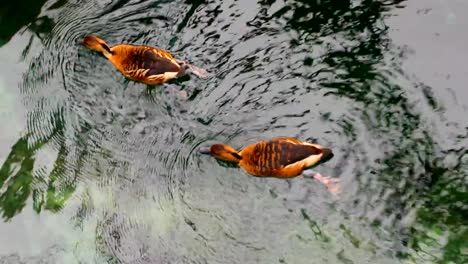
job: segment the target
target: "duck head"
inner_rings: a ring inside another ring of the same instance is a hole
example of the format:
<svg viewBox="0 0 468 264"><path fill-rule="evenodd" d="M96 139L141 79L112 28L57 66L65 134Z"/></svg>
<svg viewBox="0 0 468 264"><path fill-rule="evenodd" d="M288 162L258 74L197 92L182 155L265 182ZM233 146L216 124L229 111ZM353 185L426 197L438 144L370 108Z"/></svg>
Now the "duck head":
<svg viewBox="0 0 468 264"><path fill-rule="evenodd" d="M88 48L92 50L97 51L103 53L105 57L109 58L112 54L112 52L110 48L106 42L98 37L93 35L86 35L83 41L83 44Z"/></svg>
<svg viewBox="0 0 468 264"><path fill-rule="evenodd" d="M209 147L201 147L198 151L202 154L207 154L221 160L238 163L242 158L238 153L238 152L231 147L227 145L223 144L216 144Z"/></svg>

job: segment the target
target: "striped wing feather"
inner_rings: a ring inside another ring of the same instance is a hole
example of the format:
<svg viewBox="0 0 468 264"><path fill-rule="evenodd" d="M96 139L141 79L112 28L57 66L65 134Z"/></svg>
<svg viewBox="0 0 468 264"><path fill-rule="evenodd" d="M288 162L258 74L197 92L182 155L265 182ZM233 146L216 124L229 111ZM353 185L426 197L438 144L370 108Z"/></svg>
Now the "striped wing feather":
<svg viewBox="0 0 468 264"><path fill-rule="evenodd" d="M172 56L165 54L167 52L159 51L152 49L148 49L143 52L142 60L143 62L142 68L149 69L146 75L147 76L162 74L169 72L177 72L180 70L180 66L172 59L171 61Z"/></svg>
<svg viewBox="0 0 468 264"><path fill-rule="evenodd" d="M173 72L176 73L180 71L180 67L170 54L168 52L150 47L142 46L137 47L132 47L127 54L126 58L122 61L125 71L125 73L133 77L140 78L146 78L152 76L158 75L162 75Z"/></svg>
<svg viewBox="0 0 468 264"><path fill-rule="evenodd" d="M320 154L322 150L310 145L304 145L298 140L286 138L278 138L269 141L261 142L246 148L241 152L242 158L246 163L246 169L253 171L257 174L263 176L275 174L280 175L288 172L282 170L286 169L291 170L290 174L294 174L303 169L302 164L297 164L297 167L294 167L296 163L300 162L310 157L310 156Z"/></svg>
<svg viewBox="0 0 468 264"><path fill-rule="evenodd" d="M148 84L159 84L181 75L185 74L184 68L180 67L176 60L172 56L169 52L148 46L130 45L122 44L111 47L111 54L108 58L117 69L128 78Z"/></svg>
<svg viewBox="0 0 468 264"><path fill-rule="evenodd" d="M288 142L281 142L280 145L283 151L280 152L279 163L285 167L292 164L305 159L313 155L317 155L322 152L318 149L309 145L295 144Z"/></svg>

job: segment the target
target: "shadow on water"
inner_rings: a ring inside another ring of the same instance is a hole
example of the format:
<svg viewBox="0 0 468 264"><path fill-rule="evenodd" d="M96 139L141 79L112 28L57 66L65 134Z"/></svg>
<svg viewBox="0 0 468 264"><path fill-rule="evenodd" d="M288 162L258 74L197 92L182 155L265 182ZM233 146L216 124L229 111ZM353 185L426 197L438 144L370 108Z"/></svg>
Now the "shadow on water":
<svg viewBox="0 0 468 264"><path fill-rule="evenodd" d="M39 213L44 209L59 213L73 195L81 202L72 220L78 226L94 226L95 252L116 263L134 261L138 263L178 261L182 263L210 262L223 258L236 263L262 260L269 263L296 263L313 258L326 260L324 253L334 262L355 263L379 260L423 261L463 263L466 259L463 244L468 231L464 218L468 209L462 201L467 200L466 178L468 163L465 149L445 149L438 135L427 128L425 107L431 108L436 100L420 90L422 85L402 72L401 63L409 51L392 43L384 19L396 8L404 8L404 1L288 1L263 0L253 6L251 1L185 1L176 4L162 1L126 1L84 1L81 5L59 1L50 5L42 19L36 18L45 2L38 1L29 7L30 14L12 23L1 37L3 44L26 25L41 42L42 51L38 56L29 54L29 45L22 54L32 62L21 87L28 113L28 132L17 141L0 170L0 208L5 219L10 219L22 211L31 196L34 210ZM346 186L343 199L334 203L312 183L301 181L265 181L246 177L234 168L204 161L192 154L193 149L210 139L231 143L236 147L281 134L315 141L318 136L335 150L336 160L319 168L341 179ZM192 79L170 85L195 86L187 102L181 102L162 92L144 97L144 85L128 82L103 59L74 44L77 39L90 32L98 34L112 43L130 41L174 49L198 63L206 63L218 76L206 82ZM43 168L36 160L49 152L54 153L53 161Z"/></svg>
<svg viewBox="0 0 468 264"><path fill-rule="evenodd" d="M58 114L54 119L54 126L48 138L43 139L33 142L29 133L20 138L13 146L10 153L0 169L0 209L5 220L9 220L22 211L31 195L33 200L33 209L39 214L43 209L54 212L58 212L64 206L66 201L72 194L75 189L76 177L68 178L66 168L66 159L68 150L63 141L63 120ZM58 152L50 173L35 164L36 156L42 147L58 145Z"/></svg>
<svg viewBox="0 0 468 264"><path fill-rule="evenodd" d="M44 0L35 1L23 0L18 1L3 1L0 5L0 46L2 46L8 42L13 36L25 26L27 26L35 21L36 21L42 7L46 1ZM22 15L19 16L17 12L19 10L23 10Z"/></svg>
<svg viewBox="0 0 468 264"><path fill-rule="evenodd" d="M382 19L392 6L403 7L404 1L362 1L361 5L351 8L351 1L338 4L327 1L321 1L319 6L308 1L295 1L292 18L287 25L298 32L299 37L293 41L294 46L309 41L315 41L325 35L341 33L338 37L338 43L328 44L334 46L324 55L306 58L303 63L312 69L320 64L329 66L308 76L316 80L328 96L332 95L353 100L353 108L362 111L358 114L364 120L364 128L371 132L372 138L380 138L379 143L384 151L385 156L372 162L372 154L365 157L369 162L366 167L355 171L360 184L358 193L367 193L366 196L353 201L353 206L359 204L361 199L369 206L376 206L376 202L370 205L369 200L380 200L383 206L378 217L371 219L375 227L385 226L391 233L400 238L403 246L411 250L396 251L396 256L402 259L408 258L414 261L428 260L440 263L452 262L457 263L466 262L467 256L463 251L462 240L468 236L468 228L462 216L468 214L468 208L461 201L468 199L466 180L466 150L445 149L438 144L427 129L415 105L417 100L401 83L395 76L399 75L407 81L412 81L405 76L399 66L406 50L393 46L387 35L388 28L382 23ZM351 137L350 143L358 139L357 132L359 128L354 127L352 120L340 120ZM450 156L457 161L447 167L445 160ZM446 239L441 255L436 249L441 246L440 239ZM435 98L425 97L426 104L433 106ZM372 181L378 181L382 186L374 190ZM329 72L333 72L333 81L325 81ZM412 217L414 221L407 227L405 221ZM421 91L421 84L413 82L415 88ZM352 145L353 152L360 151ZM385 57L390 57L391 61L385 61ZM369 179L365 179L365 174L369 175Z"/></svg>
<svg viewBox="0 0 468 264"><path fill-rule="evenodd" d="M23 32L27 29L34 33L37 38L42 39L42 34L49 34L54 26L54 21L46 16L39 16L40 13L47 1L43 0L33 1L35 0L18 0L16 1L3 1L0 5L0 47L8 43L13 36L19 32ZM60 9L68 0L57 0L46 7L49 10ZM32 38L31 36L29 45L31 45ZM17 15L19 10L22 15Z"/></svg>
<svg viewBox="0 0 468 264"><path fill-rule="evenodd" d="M466 261L468 257L463 252L462 240L468 236L468 229L461 215L468 215L468 207L457 201L468 200L465 177L466 173L466 151L447 149L437 144L415 107L415 100L410 93L395 80L395 75L402 72L398 61L405 51L396 49L386 35L388 29L380 20L391 5L400 5L403 1L383 2L365 1L361 4L367 8L348 8L351 3L341 6L321 1L321 12L317 12L317 7L304 1L295 11L289 25L300 33L297 43L321 36L326 32L334 33L346 28L342 37L341 47L318 58L306 58L304 65L313 67L317 62L326 64L334 74L332 82L320 80L325 74L315 72L314 77L327 94L352 99L355 108L363 110L360 114L365 123L365 129L371 130L372 137L380 137L380 146L393 146L385 149L385 157L375 160L375 164L355 172L362 180L365 174L383 185L378 189L373 189L371 182L361 182L360 192L377 198L385 204L381 209L381 215L373 220L373 225L377 227L383 224L398 237L403 236L403 246L408 246L412 250L397 252L397 256L403 259L410 258L414 261L428 260L440 263L454 262L459 263ZM439 247L441 238L446 239L442 256L430 250ZM389 64L392 71L381 66L385 56L394 56ZM444 162L448 155L454 157L458 162L447 167ZM409 227L402 224L404 217L410 215L415 219ZM357 129L348 121L345 128L353 135ZM433 98L425 98L428 105L433 104ZM313 18L305 21L300 19L307 15ZM420 90L420 85L413 83ZM368 160L373 158L370 154Z"/></svg>

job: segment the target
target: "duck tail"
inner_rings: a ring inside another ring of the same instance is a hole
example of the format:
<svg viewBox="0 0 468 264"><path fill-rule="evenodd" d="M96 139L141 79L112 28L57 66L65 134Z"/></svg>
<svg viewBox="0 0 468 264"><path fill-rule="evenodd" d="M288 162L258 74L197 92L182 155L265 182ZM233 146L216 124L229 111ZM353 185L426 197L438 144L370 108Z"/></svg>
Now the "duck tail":
<svg viewBox="0 0 468 264"><path fill-rule="evenodd" d="M191 73L202 79L205 79L209 77L210 75L210 73L203 69L195 66L191 64L186 61L182 61L178 62L181 64L182 68L184 68L184 73L187 72Z"/></svg>

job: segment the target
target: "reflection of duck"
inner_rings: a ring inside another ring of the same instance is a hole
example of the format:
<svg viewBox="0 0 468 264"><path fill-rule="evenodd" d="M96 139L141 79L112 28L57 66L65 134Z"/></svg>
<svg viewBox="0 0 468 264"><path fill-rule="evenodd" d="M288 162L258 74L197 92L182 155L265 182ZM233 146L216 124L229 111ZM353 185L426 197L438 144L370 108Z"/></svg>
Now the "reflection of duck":
<svg viewBox="0 0 468 264"><path fill-rule="evenodd" d="M133 45L121 44L111 47L103 40L93 35L89 35L84 38L84 45L90 49L100 52L124 75L130 79L152 85L161 84L170 80L187 74L187 70L202 78L207 77L207 72L185 62L174 59L172 55L167 51L148 46L140 45Z"/></svg>
<svg viewBox="0 0 468 264"><path fill-rule="evenodd" d="M303 171L319 163L330 159L333 155L332 151L319 145L300 141L295 138L284 138L274 138L267 141L258 142L247 146L238 152L228 145L220 144L216 144L209 147L202 147L199 151L203 154L208 154L218 159L236 163L250 174L255 176L264 177L268 177L291 178L302 174L306 176L314 175L316 179L328 186L338 182L335 180L331 180L318 174L320 176L315 176L317 173L310 171Z"/></svg>

